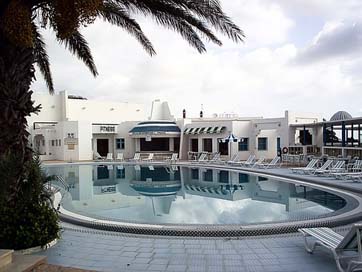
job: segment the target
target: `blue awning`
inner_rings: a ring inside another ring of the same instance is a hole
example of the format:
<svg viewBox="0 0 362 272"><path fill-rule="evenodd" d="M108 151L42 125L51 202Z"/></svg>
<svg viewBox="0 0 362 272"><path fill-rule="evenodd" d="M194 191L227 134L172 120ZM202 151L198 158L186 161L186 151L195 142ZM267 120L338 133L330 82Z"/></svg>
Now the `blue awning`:
<svg viewBox="0 0 362 272"><path fill-rule="evenodd" d="M181 132L180 128L177 126L175 122L165 121L150 121L146 122L142 122L137 124L129 133L130 135L147 134L145 135L160 134L180 134Z"/></svg>

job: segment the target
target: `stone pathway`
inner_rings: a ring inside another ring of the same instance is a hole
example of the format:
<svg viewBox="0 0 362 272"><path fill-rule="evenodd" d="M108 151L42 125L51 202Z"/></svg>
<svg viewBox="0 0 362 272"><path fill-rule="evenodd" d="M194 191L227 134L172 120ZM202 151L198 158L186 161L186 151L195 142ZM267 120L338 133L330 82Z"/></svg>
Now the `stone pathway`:
<svg viewBox="0 0 362 272"><path fill-rule="evenodd" d="M236 271L255 272L259 271L272 272L306 272L330 272L337 271L333 258L329 253L319 249L312 255L308 254L304 249L302 237L297 234L258 238L250 238L225 240L219 239L195 239L152 237L134 237L121 234L83 229L74 229L66 228L59 243L43 253L47 255L49 264L65 266L98 271L207 271Z"/></svg>

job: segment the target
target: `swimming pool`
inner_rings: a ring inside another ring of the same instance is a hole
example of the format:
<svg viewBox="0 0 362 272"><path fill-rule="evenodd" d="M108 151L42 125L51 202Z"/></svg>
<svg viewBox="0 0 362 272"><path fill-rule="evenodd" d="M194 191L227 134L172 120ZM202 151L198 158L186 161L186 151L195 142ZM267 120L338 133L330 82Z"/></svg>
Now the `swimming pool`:
<svg viewBox="0 0 362 272"><path fill-rule="evenodd" d="M48 174L62 176L69 188L69 192L65 193L61 203L64 209L73 213L97 219L104 219L114 221L146 224L203 225L251 225L281 222L302 221L327 217L335 214L344 209L347 203L341 195L295 183L286 182L275 177L271 177L238 171L230 171L226 169L218 169L206 166L202 167L167 165L126 165L109 164L105 165L67 165L46 167Z"/></svg>

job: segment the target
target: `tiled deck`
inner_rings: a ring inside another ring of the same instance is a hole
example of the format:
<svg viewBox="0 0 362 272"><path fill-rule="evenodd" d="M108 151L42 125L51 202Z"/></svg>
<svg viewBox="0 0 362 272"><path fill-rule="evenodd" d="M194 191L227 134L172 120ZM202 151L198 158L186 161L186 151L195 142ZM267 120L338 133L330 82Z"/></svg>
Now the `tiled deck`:
<svg viewBox="0 0 362 272"><path fill-rule="evenodd" d="M249 271L259 271L272 272L285 271L290 272L294 271L303 272L307 271L330 272L337 271L333 258L328 252L319 249L312 255L308 254L304 249L302 237L297 234L259 238L252 238L225 240L215 239L150 238L125 236L121 234L102 232L90 230L75 230L66 228L59 243L45 252L49 263L59 265L99 271Z"/></svg>
<svg viewBox="0 0 362 272"><path fill-rule="evenodd" d="M65 223L65 230L58 244L44 252L48 257L48 263L59 265L99 271L249 271L271 271L330 272L337 271L334 260L328 251L318 248L312 256L305 251L301 235L295 234L261 237L252 237L236 239L216 239L157 237L131 236L118 233L105 232L76 227ZM362 184L325 178L317 178L327 184L336 183L362 191ZM273 169L265 172L279 174L290 174L289 169ZM340 227L336 231L344 234L348 227ZM310 178L311 182L316 178Z"/></svg>

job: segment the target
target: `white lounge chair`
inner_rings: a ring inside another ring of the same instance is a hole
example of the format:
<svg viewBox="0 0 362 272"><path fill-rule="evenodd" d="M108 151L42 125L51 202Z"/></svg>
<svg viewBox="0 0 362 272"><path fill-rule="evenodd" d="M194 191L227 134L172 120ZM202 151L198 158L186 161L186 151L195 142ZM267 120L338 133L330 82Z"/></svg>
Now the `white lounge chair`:
<svg viewBox="0 0 362 272"><path fill-rule="evenodd" d="M210 160L207 161L211 163L214 162L214 163L217 162L221 162L221 160L220 156L221 156L219 152L217 152L217 154L216 152Z"/></svg>
<svg viewBox="0 0 362 272"><path fill-rule="evenodd" d="M232 164L233 164L239 161L239 155L238 154L234 154L230 160L225 163Z"/></svg>
<svg viewBox="0 0 362 272"><path fill-rule="evenodd" d="M112 161L113 159L113 153L107 153L106 161L107 160Z"/></svg>
<svg viewBox="0 0 362 272"><path fill-rule="evenodd" d="M343 172L345 169L345 161L337 161L335 165L332 167L327 168L329 169L319 169L314 172L314 175L330 175L332 173Z"/></svg>
<svg viewBox="0 0 362 272"><path fill-rule="evenodd" d="M144 161L149 161L149 162L153 161L154 153L149 153L149 156L146 158L142 160Z"/></svg>
<svg viewBox="0 0 362 272"><path fill-rule="evenodd" d="M207 162L208 161L207 154L208 153L202 153L197 160L197 162Z"/></svg>
<svg viewBox="0 0 362 272"><path fill-rule="evenodd" d="M139 162L141 158L140 155L140 153L135 153L134 158L132 159L130 159L130 161L135 162Z"/></svg>
<svg viewBox="0 0 362 272"><path fill-rule="evenodd" d="M116 160L119 161L124 161L124 154L122 153L117 153L117 155Z"/></svg>
<svg viewBox="0 0 362 272"><path fill-rule="evenodd" d="M267 169L268 168L274 168L279 167L282 165L278 162L280 161L280 157L278 156L276 156L271 162L267 163L263 163L258 165L258 167Z"/></svg>
<svg viewBox="0 0 362 272"><path fill-rule="evenodd" d="M261 157L253 164L251 164L251 167L254 168L254 167L258 167L258 166L263 164L265 160L265 157L263 156Z"/></svg>
<svg viewBox="0 0 362 272"><path fill-rule="evenodd" d="M96 151L94 153L94 159L97 160L103 160L106 158L102 156Z"/></svg>
<svg viewBox="0 0 362 272"><path fill-rule="evenodd" d="M322 246L332 251L338 270L342 272L349 271L353 271L357 268L362 268L362 251L361 238L362 224L354 224L351 229L344 237L341 235L333 231L332 229L323 227L319 228L302 228L297 230L303 234L305 243L305 247L308 252L312 254L317 246ZM307 237L314 237L314 241L311 245L308 241Z"/></svg>
<svg viewBox="0 0 362 272"><path fill-rule="evenodd" d="M333 161L332 159L328 159L320 168L308 170L304 171L305 174L313 174L318 170L325 170L329 169L332 165Z"/></svg>
<svg viewBox="0 0 362 272"><path fill-rule="evenodd" d="M290 168L290 170L294 173L303 173L305 171L311 171L317 168L314 167L318 164L319 159L312 159L308 164L307 166L303 167Z"/></svg>
<svg viewBox="0 0 362 272"><path fill-rule="evenodd" d="M244 161L236 162L235 164L242 166L249 166L253 164L254 164L255 159L255 155L250 155L246 161Z"/></svg>
<svg viewBox="0 0 362 272"><path fill-rule="evenodd" d="M171 163L176 163L178 160L178 154L177 153L173 153L171 157L172 158L166 158L166 162Z"/></svg>

